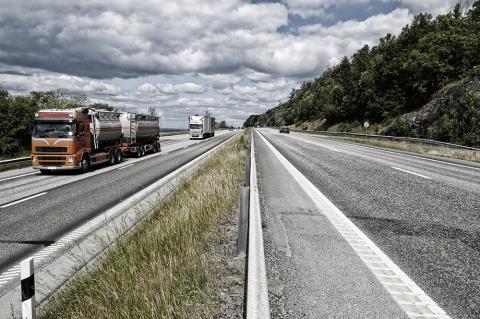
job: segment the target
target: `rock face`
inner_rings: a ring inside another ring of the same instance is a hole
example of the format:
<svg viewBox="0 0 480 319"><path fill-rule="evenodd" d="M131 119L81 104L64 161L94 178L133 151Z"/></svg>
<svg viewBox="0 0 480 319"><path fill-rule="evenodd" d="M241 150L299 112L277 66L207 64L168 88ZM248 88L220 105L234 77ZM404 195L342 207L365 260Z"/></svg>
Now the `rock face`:
<svg viewBox="0 0 480 319"><path fill-rule="evenodd" d="M467 92L472 92L479 96L480 96L480 75L450 84L435 94L430 102L418 110L404 115L402 116L407 122L411 129L416 132L418 136L426 136L428 127L434 123L451 108L455 108L460 114L464 113L465 107L465 96Z"/></svg>

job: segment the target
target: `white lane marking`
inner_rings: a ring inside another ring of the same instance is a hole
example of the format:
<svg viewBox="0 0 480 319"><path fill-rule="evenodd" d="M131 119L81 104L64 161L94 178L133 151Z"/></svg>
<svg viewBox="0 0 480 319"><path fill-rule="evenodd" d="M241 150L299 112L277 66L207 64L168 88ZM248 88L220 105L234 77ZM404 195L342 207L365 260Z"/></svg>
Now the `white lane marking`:
<svg viewBox="0 0 480 319"><path fill-rule="evenodd" d="M166 153L162 153L162 156L169 154L171 152L164 152Z"/></svg>
<svg viewBox="0 0 480 319"><path fill-rule="evenodd" d="M19 203L38 197L47 194L47 192L43 192L29 197L18 200L7 204L0 206L0 208L5 208Z"/></svg>
<svg viewBox="0 0 480 319"><path fill-rule="evenodd" d="M396 170L404 172L410 174L415 175L426 179L430 179L432 178L424 175L423 175L413 172L406 170L396 167L390 167Z"/></svg>
<svg viewBox="0 0 480 319"><path fill-rule="evenodd" d="M404 156L426 161L437 162L443 164L456 166L480 171L480 168L471 166L454 163L449 162L440 160L432 159L424 157L413 155L406 154L392 151L385 150L377 148L369 147L353 143L349 143L341 141L336 141L345 144L354 145L352 146L364 148L371 150L398 155ZM308 134L311 136L315 137L318 135L314 135Z"/></svg>
<svg viewBox="0 0 480 319"><path fill-rule="evenodd" d="M38 174L38 172L31 172L33 173L29 173L15 176L6 178L0 179L0 182L4 181L18 178L31 175Z"/></svg>
<svg viewBox="0 0 480 319"><path fill-rule="evenodd" d="M276 149L260 134L259 135L278 160L287 170L300 186L353 249L364 263L376 277L409 318L430 318L432 317L445 319L450 318L444 311L387 256L351 221L331 202L299 171ZM352 239L352 234L356 235Z"/></svg>
<svg viewBox="0 0 480 319"><path fill-rule="evenodd" d="M128 164L130 165L126 165L122 167L118 168L118 170L121 170L132 166L135 164Z"/></svg>
<svg viewBox="0 0 480 319"><path fill-rule="evenodd" d="M339 150L334 149L330 147L316 142L310 141L306 139L303 139L297 136L291 135L287 135L290 137L294 139L314 145L322 147L334 152L341 153L341 151Z"/></svg>

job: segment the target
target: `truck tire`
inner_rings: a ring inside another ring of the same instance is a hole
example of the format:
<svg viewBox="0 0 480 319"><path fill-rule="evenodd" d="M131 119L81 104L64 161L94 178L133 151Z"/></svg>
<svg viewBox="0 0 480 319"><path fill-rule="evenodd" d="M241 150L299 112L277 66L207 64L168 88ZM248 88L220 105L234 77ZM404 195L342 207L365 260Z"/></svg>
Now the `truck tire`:
<svg viewBox="0 0 480 319"><path fill-rule="evenodd" d="M122 153L120 149L116 149L115 154L115 164L118 164L122 162Z"/></svg>
<svg viewBox="0 0 480 319"><path fill-rule="evenodd" d="M90 160L88 156L84 155L80 163L81 169L81 173L83 173L89 170L90 166Z"/></svg>
<svg viewBox="0 0 480 319"><path fill-rule="evenodd" d="M152 153L156 153L158 151L158 147L156 142L152 144L154 145L153 146Z"/></svg>
<svg viewBox="0 0 480 319"><path fill-rule="evenodd" d="M145 156L146 152L145 150L145 146L143 145L139 148L141 148L141 157Z"/></svg>
<svg viewBox="0 0 480 319"><path fill-rule="evenodd" d="M108 155L109 165L115 165L116 163L116 154L115 150L110 150Z"/></svg>
<svg viewBox="0 0 480 319"><path fill-rule="evenodd" d="M136 152L136 154L135 154L137 158L140 158L141 156L141 147L137 147Z"/></svg>
<svg viewBox="0 0 480 319"><path fill-rule="evenodd" d="M42 174L46 174L50 173L50 170L46 169L40 169L40 171Z"/></svg>

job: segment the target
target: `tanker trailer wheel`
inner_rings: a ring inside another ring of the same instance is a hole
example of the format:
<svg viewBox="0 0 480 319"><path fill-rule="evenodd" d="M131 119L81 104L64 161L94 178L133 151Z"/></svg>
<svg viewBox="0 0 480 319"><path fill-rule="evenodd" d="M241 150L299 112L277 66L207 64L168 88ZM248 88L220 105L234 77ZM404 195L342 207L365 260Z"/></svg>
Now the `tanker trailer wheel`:
<svg viewBox="0 0 480 319"><path fill-rule="evenodd" d="M122 161L122 153L120 149L116 149L115 154L115 164L121 163Z"/></svg>
<svg viewBox="0 0 480 319"><path fill-rule="evenodd" d="M137 147L135 156L138 158L142 156L141 151L141 147Z"/></svg>
<svg viewBox="0 0 480 319"><path fill-rule="evenodd" d="M115 150L110 150L108 156L109 165L113 165L116 164L116 154Z"/></svg>
<svg viewBox="0 0 480 319"><path fill-rule="evenodd" d="M88 156L86 155L85 154L82 158L81 163L80 161L81 171L82 173L87 172L90 167L90 160Z"/></svg>
<svg viewBox="0 0 480 319"><path fill-rule="evenodd" d="M145 156L146 151L145 150L145 146L142 145L141 148L141 157Z"/></svg>

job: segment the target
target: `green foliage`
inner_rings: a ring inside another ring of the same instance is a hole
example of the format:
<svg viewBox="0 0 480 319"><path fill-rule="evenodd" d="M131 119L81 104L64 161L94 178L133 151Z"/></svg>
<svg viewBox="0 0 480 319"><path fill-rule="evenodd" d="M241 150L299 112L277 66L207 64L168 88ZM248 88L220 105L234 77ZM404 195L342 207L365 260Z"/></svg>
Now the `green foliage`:
<svg viewBox="0 0 480 319"><path fill-rule="evenodd" d="M350 58L345 57L339 64L327 70L319 77L311 81L303 83L299 89L293 89L287 101L259 116L253 116L245 122L245 127L253 124L278 126L325 120L325 126L330 127L336 124L367 120L373 123L388 123L401 115L417 109L429 102L433 94L448 84L467 77L480 74L480 0L477 0L467 13L459 3L452 12L434 18L429 14L418 14L410 25L405 26L401 33L396 37L389 34L380 39L378 45L372 48L365 46L359 50ZM471 136L472 132L465 130L461 134L446 131L460 115L451 112L442 118L442 124L430 129L428 135L459 142L468 140L470 144L476 139ZM415 135L401 119L393 123L393 129L400 135ZM345 124L339 129L350 129Z"/></svg>
<svg viewBox="0 0 480 319"><path fill-rule="evenodd" d="M432 139L436 139L448 142L460 144L464 144L468 146L480 146L480 97L470 92L468 92L465 97L465 108L459 110L454 108L450 108L447 113L442 116L435 124L428 129L428 137Z"/></svg>
<svg viewBox="0 0 480 319"><path fill-rule="evenodd" d="M9 94L8 91L0 89L0 156L5 157L10 157L14 156L18 153L29 150L31 146L31 135L32 125L35 115L39 110L51 108L62 109L74 108L86 105L88 99L84 96L76 96L66 97L63 91L48 91L44 92L34 91L26 96L14 96ZM101 104L101 108L108 109L114 109L106 104ZM99 103L91 105L98 107Z"/></svg>

